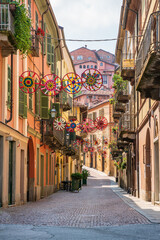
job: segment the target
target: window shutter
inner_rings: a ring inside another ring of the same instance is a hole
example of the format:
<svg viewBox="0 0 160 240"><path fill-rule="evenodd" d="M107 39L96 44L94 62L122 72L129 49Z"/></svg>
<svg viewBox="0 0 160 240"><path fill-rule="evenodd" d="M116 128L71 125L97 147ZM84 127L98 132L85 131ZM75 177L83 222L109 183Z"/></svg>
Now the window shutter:
<svg viewBox="0 0 160 240"><path fill-rule="evenodd" d="M29 18L31 18L31 0L28 0L28 8Z"/></svg>
<svg viewBox="0 0 160 240"><path fill-rule="evenodd" d="M11 103L10 105L11 101L11 68L12 67L8 66L8 95L7 104L9 109L10 107Z"/></svg>
<svg viewBox="0 0 160 240"><path fill-rule="evenodd" d="M76 139L76 133L74 132L70 132L70 143L71 145L71 141L75 141Z"/></svg>
<svg viewBox="0 0 160 240"><path fill-rule="evenodd" d="M99 117L104 117L104 108L103 108L99 110Z"/></svg>
<svg viewBox="0 0 160 240"><path fill-rule="evenodd" d="M50 66L51 64L51 53L52 49L51 44L51 35L49 34L47 34L47 62Z"/></svg>
<svg viewBox="0 0 160 240"><path fill-rule="evenodd" d="M55 72L54 69L54 46L52 46L51 57L51 72L54 73Z"/></svg>
<svg viewBox="0 0 160 240"><path fill-rule="evenodd" d="M48 96L47 96L42 93L41 94L41 105L40 112L41 118L48 119L49 115L48 114Z"/></svg>
<svg viewBox="0 0 160 240"><path fill-rule="evenodd" d="M38 89L35 93L35 113L36 115L40 115L40 90Z"/></svg>
<svg viewBox="0 0 160 240"><path fill-rule="evenodd" d="M46 186L48 183L48 153L46 153Z"/></svg>
<svg viewBox="0 0 160 240"><path fill-rule="evenodd" d="M43 54L46 55L46 35L47 37L46 32L46 23L43 24L43 27L41 22L41 27L43 30L45 34L43 39L43 43L44 49L43 50ZM41 53L42 51L42 44L41 46Z"/></svg>
<svg viewBox="0 0 160 240"><path fill-rule="evenodd" d="M38 27L38 14L36 10L36 23L35 21L36 27L35 25L37 31Z"/></svg>
<svg viewBox="0 0 160 240"><path fill-rule="evenodd" d="M57 112L57 117L61 116L60 115L60 103L55 103L52 105L54 105Z"/></svg>
<svg viewBox="0 0 160 240"><path fill-rule="evenodd" d="M32 112L32 94L29 94L29 108Z"/></svg>
<svg viewBox="0 0 160 240"><path fill-rule="evenodd" d="M19 115L23 117L23 118L27 118L27 94L25 93L21 90L19 90Z"/></svg>
<svg viewBox="0 0 160 240"><path fill-rule="evenodd" d="M93 120L94 122L97 116L97 113L95 112L93 112Z"/></svg>

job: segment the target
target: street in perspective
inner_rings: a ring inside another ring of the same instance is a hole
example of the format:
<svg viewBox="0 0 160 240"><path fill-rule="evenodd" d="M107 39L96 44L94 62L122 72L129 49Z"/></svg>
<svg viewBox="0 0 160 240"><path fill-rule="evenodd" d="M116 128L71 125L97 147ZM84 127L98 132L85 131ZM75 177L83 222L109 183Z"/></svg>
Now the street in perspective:
<svg viewBox="0 0 160 240"><path fill-rule="evenodd" d="M84 239L101 240L144 240L160 240L160 143L159 139L160 111L160 0L83 0L79 1L69 0L0 0L0 240L42 240L46 239L65 240L80 240Z"/></svg>

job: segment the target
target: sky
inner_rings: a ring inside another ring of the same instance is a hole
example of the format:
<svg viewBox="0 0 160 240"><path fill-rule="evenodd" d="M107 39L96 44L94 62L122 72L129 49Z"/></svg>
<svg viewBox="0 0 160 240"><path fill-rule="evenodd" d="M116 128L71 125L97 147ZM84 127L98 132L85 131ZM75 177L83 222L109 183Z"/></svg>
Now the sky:
<svg viewBox="0 0 160 240"><path fill-rule="evenodd" d="M122 4L122 0L50 0L55 15L59 26L65 27L64 28L65 39L87 39L91 40L117 38L118 34L119 23L121 6ZM72 42L66 41L66 43L70 52L76 49L87 45L87 48L94 50L103 49L110 52L114 54L115 53L116 41L104 42Z"/></svg>

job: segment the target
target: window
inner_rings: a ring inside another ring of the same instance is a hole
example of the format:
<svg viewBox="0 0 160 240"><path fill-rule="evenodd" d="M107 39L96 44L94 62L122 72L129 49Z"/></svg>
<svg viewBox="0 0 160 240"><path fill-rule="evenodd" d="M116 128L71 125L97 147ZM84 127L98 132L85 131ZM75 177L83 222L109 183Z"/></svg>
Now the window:
<svg viewBox="0 0 160 240"><path fill-rule="evenodd" d="M27 118L27 94L25 93L20 89L19 90L19 115L24 118Z"/></svg>
<svg viewBox="0 0 160 240"><path fill-rule="evenodd" d="M97 117L97 113L95 112L93 112L93 120L94 122Z"/></svg>
<svg viewBox="0 0 160 240"><path fill-rule="evenodd" d="M103 75L103 84L107 84L108 83L107 80L107 75Z"/></svg>
<svg viewBox="0 0 160 240"><path fill-rule="evenodd" d="M74 56L71 56L72 60L74 60Z"/></svg>
<svg viewBox="0 0 160 240"><path fill-rule="evenodd" d="M8 64L8 92L7 96L8 94L7 104L8 108L10 108L11 102L11 68Z"/></svg>
<svg viewBox="0 0 160 240"><path fill-rule="evenodd" d="M36 31L38 28L38 14L36 10L36 17L35 22L36 26L35 24Z"/></svg>
<svg viewBox="0 0 160 240"><path fill-rule="evenodd" d="M54 73L54 69L55 71L54 66L54 46L52 44L51 50L52 48L51 53L51 72ZM58 76L58 73L57 74Z"/></svg>
<svg viewBox="0 0 160 240"><path fill-rule="evenodd" d="M103 108L99 110L99 117L104 117L104 108Z"/></svg>
<svg viewBox="0 0 160 240"><path fill-rule="evenodd" d="M92 58L93 57L88 57L88 60L91 60Z"/></svg>
<svg viewBox="0 0 160 240"><path fill-rule="evenodd" d="M80 65L79 68L82 68L82 65Z"/></svg>
<svg viewBox="0 0 160 240"><path fill-rule="evenodd" d="M93 65L91 65L91 68L93 68Z"/></svg>
<svg viewBox="0 0 160 240"><path fill-rule="evenodd" d="M108 54L107 56L108 60L110 57Z"/></svg>
<svg viewBox="0 0 160 240"><path fill-rule="evenodd" d="M89 68L89 65L87 65L87 68Z"/></svg>
<svg viewBox="0 0 160 240"><path fill-rule="evenodd" d="M44 23L42 27L43 31L44 29L45 36L43 40L43 47L44 45L43 52L44 56L46 53L46 23Z"/></svg>
<svg viewBox="0 0 160 240"><path fill-rule="evenodd" d="M84 70L86 67L86 65L83 65Z"/></svg>
<svg viewBox="0 0 160 240"><path fill-rule="evenodd" d="M29 108L32 112L32 94L29 94Z"/></svg>
<svg viewBox="0 0 160 240"><path fill-rule="evenodd" d="M28 0L28 8L29 18L31 18L31 0Z"/></svg>
<svg viewBox="0 0 160 240"><path fill-rule="evenodd" d="M80 56L77 56L77 60L83 60L83 56L82 55L78 55Z"/></svg>
<svg viewBox="0 0 160 240"><path fill-rule="evenodd" d="M36 115L40 115L40 90L38 89L35 93L35 113ZM36 79L37 84L38 83L38 79Z"/></svg>
<svg viewBox="0 0 160 240"><path fill-rule="evenodd" d="M100 66L103 66L103 63L101 61Z"/></svg>
<svg viewBox="0 0 160 240"><path fill-rule="evenodd" d="M95 69L97 69L97 65L95 65Z"/></svg>
<svg viewBox="0 0 160 240"><path fill-rule="evenodd" d="M50 66L51 64L51 54L52 50L51 39L51 35L49 34L47 34L47 62Z"/></svg>
<svg viewBox="0 0 160 240"><path fill-rule="evenodd" d="M103 59L103 56L100 56L100 59Z"/></svg>

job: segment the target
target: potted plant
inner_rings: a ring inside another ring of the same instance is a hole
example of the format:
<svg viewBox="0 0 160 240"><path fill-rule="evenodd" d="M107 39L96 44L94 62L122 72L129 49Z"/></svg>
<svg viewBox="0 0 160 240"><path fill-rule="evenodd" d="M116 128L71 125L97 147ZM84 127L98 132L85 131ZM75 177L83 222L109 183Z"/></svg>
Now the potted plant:
<svg viewBox="0 0 160 240"><path fill-rule="evenodd" d="M36 36L37 35L39 41L42 42L45 35L45 32L43 30L43 28L42 30L39 26L36 32Z"/></svg>
<svg viewBox="0 0 160 240"><path fill-rule="evenodd" d="M90 174L88 170L84 169L82 170L83 184L83 185L87 185L87 179Z"/></svg>
<svg viewBox="0 0 160 240"><path fill-rule="evenodd" d="M78 191L79 193L80 183L80 182L82 178L82 174L78 173L73 173L71 174L72 182L72 191Z"/></svg>
<svg viewBox="0 0 160 240"><path fill-rule="evenodd" d="M118 129L118 127L116 126L114 127L112 127L112 133L116 134Z"/></svg>

